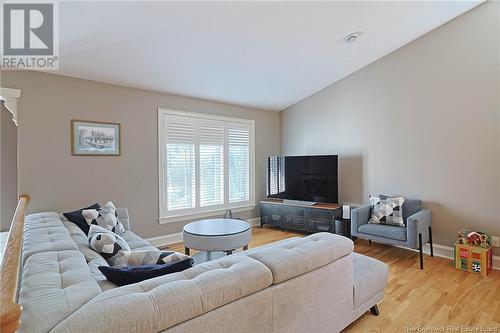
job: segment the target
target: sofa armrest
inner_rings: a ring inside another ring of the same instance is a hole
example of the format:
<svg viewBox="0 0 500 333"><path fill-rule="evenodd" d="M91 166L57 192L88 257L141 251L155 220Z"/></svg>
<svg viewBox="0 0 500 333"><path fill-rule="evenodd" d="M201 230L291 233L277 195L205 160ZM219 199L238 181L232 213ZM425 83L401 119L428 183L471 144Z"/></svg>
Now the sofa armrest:
<svg viewBox="0 0 500 333"><path fill-rule="evenodd" d="M360 225L369 223L368 222L370 217L371 206L372 205L369 204L356 208L351 211L351 233L354 237L358 235L358 229Z"/></svg>
<svg viewBox="0 0 500 333"><path fill-rule="evenodd" d="M429 229L432 225L432 214L431 210L427 209L423 209L418 212L408 217L406 222L407 224L407 239L410 244L409 245L413 248L418 248L418 233L422 234L422 241L425 245L429 240Z"/></svg>
<svg viewBox="0 0 500 333"><path fill-rule="evenodd" d="M118 215L119 220L123 225L125 229L126 230L130 230L130 226L128 209L124 207L120 207L116 209L116 211Z"/></svg>

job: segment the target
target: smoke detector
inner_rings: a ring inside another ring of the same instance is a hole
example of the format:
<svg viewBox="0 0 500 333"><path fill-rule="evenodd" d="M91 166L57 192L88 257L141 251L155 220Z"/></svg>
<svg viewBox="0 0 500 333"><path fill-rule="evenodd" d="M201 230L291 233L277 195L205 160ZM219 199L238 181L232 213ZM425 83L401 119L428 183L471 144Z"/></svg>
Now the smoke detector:
<svg viewBox="0 0 500 333"><path fill-rule="evenodd" d="M348 35L344 38L345 42L349 43L353 43L359 38L360 34L359 32L355 32Z"/></svg>

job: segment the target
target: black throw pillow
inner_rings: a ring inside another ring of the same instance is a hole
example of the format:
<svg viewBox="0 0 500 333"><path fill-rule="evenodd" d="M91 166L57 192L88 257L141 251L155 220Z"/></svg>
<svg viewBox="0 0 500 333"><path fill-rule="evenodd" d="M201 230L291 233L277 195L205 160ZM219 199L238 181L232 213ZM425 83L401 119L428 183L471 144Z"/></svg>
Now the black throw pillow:
<svg viewBox="0 0 500 333"><path fill-rule="evenodd" d="M87 235L88 235L89 229L90 227L83 216L82 215L82 211L88 209L100 209L100 205L96 203L88 207L84 208L71 212L63 213L63 214L69 221L74 223L78 226L79 226L82 231Z"/></svg>
<svg viewBox="0 0 500 333"><path fill-rule="evenodd" d="M157 264L138 266L117 267L99 266L98 268L107 279L109 281L121 286L136 283L148 279L161 276L168 274L182 271L188 268L192 267L193 261L192 257L187 259L173 263L161 264Z"/></svg>

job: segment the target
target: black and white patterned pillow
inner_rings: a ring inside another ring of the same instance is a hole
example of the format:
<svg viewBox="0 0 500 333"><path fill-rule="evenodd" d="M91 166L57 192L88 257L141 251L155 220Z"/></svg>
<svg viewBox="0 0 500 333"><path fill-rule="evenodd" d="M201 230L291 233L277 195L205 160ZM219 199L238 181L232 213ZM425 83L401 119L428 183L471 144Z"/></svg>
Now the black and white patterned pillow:
<svg viewBox="0 0 500 333"><path fill-rule="evenodd" d="M77 225L85 234L86 235L88 235L89 229L89 225L86 221L84 217L82 216L82 212L83 210L94 209L100 209L100 205L96 203L96 204L90 206L85 208L80 209L75 211L64 213L63 214L64 217L69 221Z"/></svg>
<svg viewBox="0 0 500 333"><path fill-rule="evenodd" d="M119 221L117 211L116 213L116 208L110 200L98 209L89 209L83 210L81 214L89 225L97 225L107 229L115 233L120 234L124 233L125 230L121 222Z"/></svg>
<svg viewBox="0 0 500 333"><path fill-rule="evenodd" d="M185 260L191 259L191 257L184 254L172 251L161 251L136 251L126 252L119 256L114 257L109 263L112 267L136 266L140 266L156 264L170 264L178 262Z"/></svg>
<svg viewBox="0 0 500 333"><path fill-rule="evenodd" d="M390 197L374 196L370 196L370 200L372 208L371 218L368 223L375 224L383 224L396 226L405 227L402 208L404 201L404 197Z"/></svg>
<svg viewBox="0 0 500 333"><path fill-rule="evenodd" d="M89 241L89 245L93 250L97 252L109 262L113 262L119 258L124 256L131 251L130 247L124 239L110 230L104 228L97 225L91 225L89 231L88 237Z"/></svg>

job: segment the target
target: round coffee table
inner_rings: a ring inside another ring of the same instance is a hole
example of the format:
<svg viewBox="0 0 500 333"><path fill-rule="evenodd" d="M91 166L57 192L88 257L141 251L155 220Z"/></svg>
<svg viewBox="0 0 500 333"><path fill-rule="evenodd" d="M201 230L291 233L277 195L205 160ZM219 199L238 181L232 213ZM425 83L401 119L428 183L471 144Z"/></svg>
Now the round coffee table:
<svg viewBox="0 0 500 333"><path fill-rule="evenodd" d="M185 254L190 255L190 249L207 252L204 256L197 255L198 259L195 255L195 262L200 262L215 259L213 252L224 252L229 255L236 249L242 247L246 250L251 239L251 225L245 221L234 219L208 219L190 223L184 226L183 231L183 241L185 248Z"/></svg>

